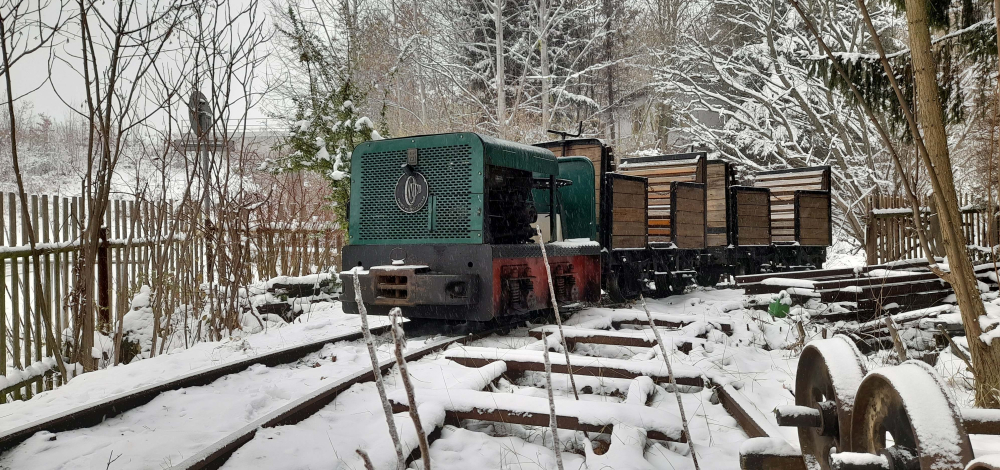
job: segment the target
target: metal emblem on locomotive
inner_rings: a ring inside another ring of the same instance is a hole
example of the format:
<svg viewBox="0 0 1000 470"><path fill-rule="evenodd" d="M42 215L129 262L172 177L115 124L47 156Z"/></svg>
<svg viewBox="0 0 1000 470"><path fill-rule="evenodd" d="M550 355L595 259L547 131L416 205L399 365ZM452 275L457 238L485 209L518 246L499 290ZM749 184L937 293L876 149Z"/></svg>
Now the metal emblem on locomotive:
<svg viewBox="0 0 1000 470"><path fill-rule="evenodd" d="M411 170L401 175L395 187L395 200L397 205L403 212L410 213L415 213L422 209L428 201L429 187L427 180L419 171Z"/></svg>

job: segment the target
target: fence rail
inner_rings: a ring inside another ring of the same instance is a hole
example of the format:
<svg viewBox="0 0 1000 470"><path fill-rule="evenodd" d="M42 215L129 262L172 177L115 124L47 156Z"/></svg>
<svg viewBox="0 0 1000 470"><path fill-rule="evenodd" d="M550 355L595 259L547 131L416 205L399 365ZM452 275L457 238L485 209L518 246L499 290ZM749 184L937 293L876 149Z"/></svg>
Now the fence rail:
<svg viewBox="0 0 1000 470"><path fill-rule="evenodd" d="M871 265L906 259L922 258L926 256L920 245L916 232L909 200L902 196L876 195L871 197L866 239L867 262ZM977 199L968 194L958 194L963 230L971 257L978 262L992 261L992 247L1000 243L1000 228L997 205L988 208L988 203ZM924 221L928 244L933 256L945 256L935 204L932 197L922 195L920 212Z"/></svg>
<svg viewBox="0 0 1000 470"><path fill-rule="evenodd" d="M238 279L248 283L280 275L301 275L338 266L343 236L319 205L265 205L237 212L242 218L240 231L229 233L233 224L204 224L199 216L190 216L190 208L171 204L114 199L105 213L93 287L96 296L95 321L107 341L113 341L114 326L129 311L132 295L158 273L172 276L174 284L190 283L182 288L193 292L206 280L224 284L237 278L233 265L223 258L242 258ZM22 217L20 198L14 193L0 194L0 326L0 402L24 398L60 386L66 379L53 371L55 353L66 355L66 342L73 339L77 326L70 294L80 287L74 270L81 254L80 236L88 212L83 198L42 195L28 195L28 221ZM53 348L46 339L46 317L58 344ZM34 226L36 249L29 246L27 222ZM37 273L33 266L36 257L40 266Z"/></svg>

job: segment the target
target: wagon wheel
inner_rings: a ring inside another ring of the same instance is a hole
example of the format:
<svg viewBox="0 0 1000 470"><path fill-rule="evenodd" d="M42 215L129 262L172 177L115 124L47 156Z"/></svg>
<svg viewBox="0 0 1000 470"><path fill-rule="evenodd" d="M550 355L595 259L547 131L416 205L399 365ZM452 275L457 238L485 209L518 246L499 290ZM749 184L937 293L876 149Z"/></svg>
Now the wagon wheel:
<svg viewBox="0 0 1000 470"><path fill-rule="evenodd" d="M844 336L838 335L830 339L812 341L804 348L798 363L795 387L795 404L820 410L820 427L799 427L798 432L800 444L805 462L816 461L823 470L829 470L829 456L831 448L850 450L848 446L851 414L856 390L866 372L861 355L854 343Z"/></svg>
<svg viewBox="0 0 1000 470"><path fill-rule="evenodd" d="M613 302L622 303L636 299L640 296L642 287L642 281L638 278L638 274L624 266L619 266L611 268L610 278L608 284L608 295Z"/></svg>
<svg viewBox="0 0 1000 470"><path fill-rule="evenodd" d="M1000 470L1000 455L986 455L975 460L970 463L966 470Z"/></svg>
<svg viewBox="0 0 1000 470"><path fill-rule="evenodd" d="M880 455L887 460L889 468L950 469L961 469L973 459L973 452L968 435L962 423L957 407L945 391L941 380L930 366L920 361L908 361L901 365L872 372L863 381L857 392L854 412L851 419L850 451Z"/></svg>
<svg viewBox="0 0 1000 470"><path fill-rule="evenodd" d="M681 276L676 276L672 278L670 283L670 287L672 294L676 295L680 295L685 293L686 288L689 283L688 279Z"/></svg>
<svg viewBox="0 0 1000 470"><path fill-rule="evenodd" d="M713 270L705 270L707 271L699 272L696 276L696 281L699 286L706 287L714 287L719 281L721 276L720 272Z"/></svg>
<svg viewBox="0 0 1000 470"><path fill-rule="evenodd" d="M655 284L654 298L662 298L671 295L671 274L656 274L654 277L654 286Z"/></svg>

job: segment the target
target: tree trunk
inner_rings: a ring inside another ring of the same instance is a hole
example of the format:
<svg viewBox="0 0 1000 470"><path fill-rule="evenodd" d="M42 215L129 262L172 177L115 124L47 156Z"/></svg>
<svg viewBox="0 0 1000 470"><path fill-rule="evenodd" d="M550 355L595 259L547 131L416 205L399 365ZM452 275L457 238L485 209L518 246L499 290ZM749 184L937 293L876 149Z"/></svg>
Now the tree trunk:
<svg viewBox="0 0 1000 470"><path fill-rule="evenodd" d="M918 120L923 133L923 139L927 152L927 171L936 176L938 183L934 196L941 222L941 231L951 270L951 284L955 292L969 344L976 386L976 406L1000 409L1000 348L995 348L979 339L982 331L978 319L986 313L978 289L978 285L966 247L966 240L961 228L960 215L950 159L942 104L940 100L937 78L936 64L933 56L925 0L906 0L906 12L917 97Z"/></svg>
<svg viewBox="0 0 1000 470"><path fill-rule="evenodd" d="M614 94L614 66L612 65L613 55L613 21L614 11L613 0L604 0L603 6L606 24L605 54L606 68L606 84L608 100L608 106L606 110L606 116L608 128L607 135L613 144L616 138L616 130L614 108L615 97Z"/></svg>
<svg viewBox="0 0 1000 470"><path fill-rule="evenodd" d="M542 132L550 128L550 108L549 99L550 89L548 48L547 44L548 22L547 4L548 0L539 0L539 28L540 64L542 79L542 91L541 95L542 105Z"/></svg>
<svg viewBox="0 0 1000 470"><path fill-rule="evenodd" d="M504 56L504 30L502 9L504 5L504 0L495 0L494 9L494 19L496 31L496 76L497 98L497 111L498 133L501 138L505 137L506 108L505 83Z"/></svg>

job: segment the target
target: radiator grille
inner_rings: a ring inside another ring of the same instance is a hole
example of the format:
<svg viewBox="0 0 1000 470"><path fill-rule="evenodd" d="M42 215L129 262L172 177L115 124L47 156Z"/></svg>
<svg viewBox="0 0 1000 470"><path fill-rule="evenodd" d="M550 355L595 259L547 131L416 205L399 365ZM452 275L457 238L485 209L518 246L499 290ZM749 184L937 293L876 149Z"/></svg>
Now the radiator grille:
<svg viewBox="0 0 1000 470"><path fill-rule="evenodd" d="M472 147L468 145L420 148L418 169L427 180L430 188L430 195L434 197L435 223L432 231L429 222L431 204L427 203L420 211L411 214L405 213L398 208L394 199L394 189L397 181L403 173L401 166L406 160L406 150L366 153L361 156L360 216L357 241L470 238L471 209L470 204L472 179L471 170Z"/></svg>

